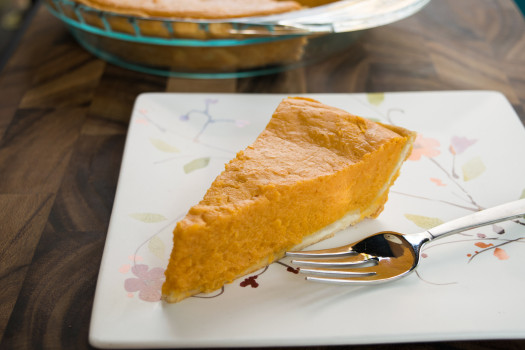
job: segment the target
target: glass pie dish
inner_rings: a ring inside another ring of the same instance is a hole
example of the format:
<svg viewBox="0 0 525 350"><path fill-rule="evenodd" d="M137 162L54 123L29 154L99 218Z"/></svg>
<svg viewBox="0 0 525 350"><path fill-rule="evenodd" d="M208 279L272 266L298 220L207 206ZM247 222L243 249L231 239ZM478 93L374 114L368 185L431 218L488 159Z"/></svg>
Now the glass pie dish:
<svg viewBox="0 0 525 350"><path fill-rule="evenodd" d="M414 14L431 0L342 0L316 7L274 15L212 20L177 18L143 17L100 10L71 0L45 0L46 4L51 13L64 22L78 42L87 50L102 59L122 67L156 75L195 78L223 78L244 77L274 73L320 60L348 48L362 30L394 22Z"/></svg>

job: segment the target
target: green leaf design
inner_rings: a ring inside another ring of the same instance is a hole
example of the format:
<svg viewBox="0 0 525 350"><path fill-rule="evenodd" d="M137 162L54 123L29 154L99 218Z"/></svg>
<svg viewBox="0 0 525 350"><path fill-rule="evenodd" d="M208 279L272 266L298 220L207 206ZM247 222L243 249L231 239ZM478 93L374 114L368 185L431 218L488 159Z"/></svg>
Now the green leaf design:
<svg viewBox="0 0 525 350"><path fill-rule="evenodd" d="M177 148L171 145L160 139L154 138L150 138L150 142L152 143L154 147L163 152L172 153L178 153L179 151Z"/></svg>
<svg viewBox="0 0 525 350"><path fill-rule="evenodd" d="M195 159L184 165L184 172L187 174L199 169L203 168L207 166L208 166L210 159L209 157L202 157L204 158L199 158Z"/></svg>
<svg viewBox="0 0 525 350"><path fill-rule="evenodd" d="M525 190L524 188L521 194L520 199L525 199Z"/></svg>
<svg viewBox="0 0 525 350"><path fill-rule="evenodd" d="M131 217L139 221L146 223L155 223L160 222L166 220L166 217L160 214L150 213L134 213L129 215L131 216Z"/></svg>
<svg viewBox="0 0 525 350"><path fill-rule="evenodd" d="M381 122L381 120L377 118L370 117L367 117L365 118L371 121L374 122L378 123L376 122Z"/></svg>
<svg viewBox="0 0 525 350"><path fill-rule="evenodd" d="M480 176L486 169L486 168L483 162L480 157L476 157L470 160L462 166L463 176L464 181L469 181L474 179Z"/></svg>
<svg viewBox="0 0 525 350"><path fill-rule="evenodd" d="M419 227L425 229L429 229L444 223L444 221L438 218L422 216L413 214L405 214L405 217L411 221Z"/></svg>
<svg viewBox="0 0 525 350"><path fill-rule="evenodd" d="M367 93L367 99L369 103L375 106L378 106L383 102L385 98L385 94L383 93Z"/></svg>
<svg viewBox="0 0 525 350"><path fill-rule="evenodd" d="M159 238L156 235L149 240L148 244L148 248L151 253L155 256L162 260L164 259L165 253L165 245L163 241Z"/></svg>

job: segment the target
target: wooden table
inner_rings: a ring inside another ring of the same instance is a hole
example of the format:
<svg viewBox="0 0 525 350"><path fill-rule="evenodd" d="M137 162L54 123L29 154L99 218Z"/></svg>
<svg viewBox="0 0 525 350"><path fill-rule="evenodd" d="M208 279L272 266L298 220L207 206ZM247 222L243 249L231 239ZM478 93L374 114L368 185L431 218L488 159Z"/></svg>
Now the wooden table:
<svg viewBox="0 0 525 350"><path fill-rule="evenodd" d="M525 21L512 0L435 0L418 14L394 24L370 30L347 52L317 64L278 74L252 78L217 80L193 80L150 76L117 67L95 58L80 47L62 24L43 8L37 10L17 48L0 75L0 349L46 348L82 349L90 347L87 338L95 285L112 207L131 109L137 95L144 92L236 92L267 93L362 92L483 89L501 91L511 102L521 119L525 123ZM525 349L525 340L457 342L405 345L410 349L436 349L445 346L455 349ZM385 345L377 348L392 349L398 345ZM357 346L356 349L371 349L375 346Z"/></svg>

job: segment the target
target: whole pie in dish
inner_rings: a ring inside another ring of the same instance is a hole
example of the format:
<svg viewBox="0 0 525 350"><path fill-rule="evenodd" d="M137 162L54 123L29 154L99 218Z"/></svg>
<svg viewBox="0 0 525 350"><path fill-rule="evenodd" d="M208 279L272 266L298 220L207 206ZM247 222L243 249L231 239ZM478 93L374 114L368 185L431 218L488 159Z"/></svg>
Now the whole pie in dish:
<svg viewBox="0 0 525 350"><path fill-rule="evenodd" d="M70 7L55 9L76 21L99 28L110 35L101 35L72 28L74 35L80 43L90 51L114 62L167 71L193 73L212 73L233 72L271 66L287 65L301 61L307 40L305 36L284 39L274 38L268 32L268 39L246 40L251 39L235 32L227 21L234 18L271 15L300 10L303 6L295 1L255 0L74 0L84 5L102 11L103 15L93 11ZM148 38L176 39L173 44L161 44L116 38L115 34L122 33L133 37ZM204 21L224 19L224 23L199 23L191 20ZM211 42L218 39L231 40L231 43ZM184 40L197 40L202 42L183 43ZM51 1L50 6L56 6Z"/></svg>
<svg viewBox="0 0 525 350"><path fill-rule="evenodd" d="M121 65L141 67L147 70L184 73L231 73L289 66L301 62L308 40L306 36L283 38L273 36L271 29L265 30L259 27L257 36L248 36L238 32L237 27L228 22L235 18L272 15L292 12L308 7L321 5L334 0L145 0L72 0L102 12L102 13L75 7L64 7L56 8L57 12L63 13L74 20L101 29L106 35L71 28L76 39L86 48L100 57ZM151 38L152 41L121 40L120 33L136 38ZM158 44L156 38L167 39L175 39L168 43ZM48 1L50 5L56 7L53 1ZM216 39L230 41L225 43Z"/></svg>
<svg viewBox="0 0 525 350"><path fill-rule="evenodd" d="M176 302L194 294L213 291L241 276L254 271L284 256L286 250L297 250L331 236L336 232L365 218L374 218L379 215L388 196L389 189L399 174L400 167L411 151L415 133L402 128L373 122L311 99L297 97L283 100L277 108L266 128L253 143L227 164L224 171L216 178L200 203L191 208L188 213L176 226L173 233L173 248L166 272L166 280L162 289L163 299L168 302Z"/></svg>

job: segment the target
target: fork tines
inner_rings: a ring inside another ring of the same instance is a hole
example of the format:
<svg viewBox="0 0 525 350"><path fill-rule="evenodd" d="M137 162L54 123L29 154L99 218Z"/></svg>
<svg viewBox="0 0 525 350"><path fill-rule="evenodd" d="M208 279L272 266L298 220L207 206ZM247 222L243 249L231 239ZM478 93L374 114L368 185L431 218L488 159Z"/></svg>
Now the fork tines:
<svg viewBox="0 0 525 350"><path fill-rule="evenodd" d="M352 245L323 250L294 252L287 252L287 256L303 258L299 260L292 260L291 263L299 267L299 273L321 276L327 276L330 278L316 277L307 277L308 280L322 281L334 283L333 278L356 278L372 276L376 274L374 271L356 271L355 268L359 268L373 266L377 265L378 259L374 256L356 252L352 250Z"/></svg>

